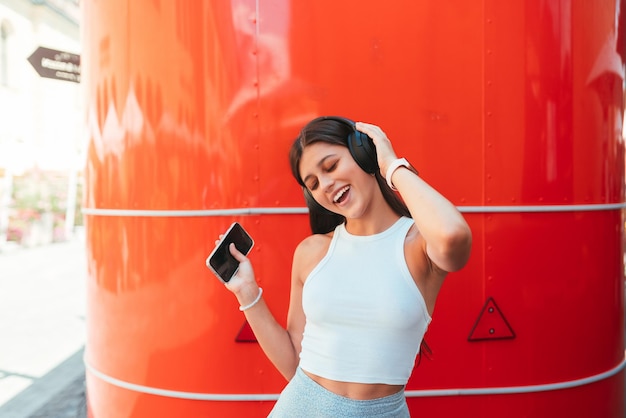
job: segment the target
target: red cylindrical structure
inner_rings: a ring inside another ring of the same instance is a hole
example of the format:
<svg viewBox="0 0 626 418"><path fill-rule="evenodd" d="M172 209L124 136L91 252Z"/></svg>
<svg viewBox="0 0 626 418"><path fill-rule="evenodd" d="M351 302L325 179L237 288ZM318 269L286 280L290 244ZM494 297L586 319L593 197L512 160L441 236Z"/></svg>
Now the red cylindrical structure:
<svg viewBox="0 0 626 418"><path fill-rule="evenodd" d="M208 0L188 2L113 0L83 3L83 58L89 140L84 208L88 249L88 338L86 352L88 405L90 417L265 417L285 383L248 332L236 300L203 264L218 235L234 220L240 221L256 240L251 256L267 302L280 322L286 322L292 250L309 232L301 191L289 173L287 149L303 124L317 115L337 114L378 124L388 133L397 151L419 169L421 175L463 211L474 233L471 261L462 271L450 275L441 292L426 339L433 355L421 359L407 386L408 405L414 416L519 417L622 417L624 413L624 300L623 271L624 145L621 135L623 108L623 20L616 0L528 2L523 0L468 2L464 0L383 3L375 1Z"/></svg>

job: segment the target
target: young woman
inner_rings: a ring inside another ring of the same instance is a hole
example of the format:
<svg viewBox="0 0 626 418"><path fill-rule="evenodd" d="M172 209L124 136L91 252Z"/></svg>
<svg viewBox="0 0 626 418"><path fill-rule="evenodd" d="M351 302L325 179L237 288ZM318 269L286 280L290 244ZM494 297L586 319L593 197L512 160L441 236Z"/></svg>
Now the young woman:
<svg viewBox="0 0 626 418"><path fill-rule="evenodd" d="M286 330L275 320L264 301L249 260L231 245L230 251L241 263L238 273L226 286L237 298L264 352L288 382L269 417L409 417L404 391L435 305L436 299L446 274L461 269L469 258L472 238L469 227L455 206L423 180L404 159L398 159L387 136L378 126L331 117L321 117L309 122L291 147L290 160L293 174L305 192L313 233L298 245L293 256L290 299ZM374 170L365 171L347 142L352 135L363 133L372 139L374 147Z"/></svg>

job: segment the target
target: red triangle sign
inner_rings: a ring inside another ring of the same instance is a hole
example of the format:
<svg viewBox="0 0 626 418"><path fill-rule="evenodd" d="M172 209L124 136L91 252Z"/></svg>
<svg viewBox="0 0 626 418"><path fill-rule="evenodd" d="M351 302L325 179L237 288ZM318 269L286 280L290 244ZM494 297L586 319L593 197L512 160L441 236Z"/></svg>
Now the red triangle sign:
<svg viewBox="0 0 626 418"><path fill-rule="evenodd" d="M496 304L494 299L489 297L484 305L478 318L472 329L468 338L468 341L492 340L503 339L511 339L515 338L515 333Z"/></svg>
<svg viewBox="0 0 626 418"><path fill-rule="evenodd" d="M246 321L245 321L237 336L235 341L238 342L257 342L257 340L248 322Z"/></svg>

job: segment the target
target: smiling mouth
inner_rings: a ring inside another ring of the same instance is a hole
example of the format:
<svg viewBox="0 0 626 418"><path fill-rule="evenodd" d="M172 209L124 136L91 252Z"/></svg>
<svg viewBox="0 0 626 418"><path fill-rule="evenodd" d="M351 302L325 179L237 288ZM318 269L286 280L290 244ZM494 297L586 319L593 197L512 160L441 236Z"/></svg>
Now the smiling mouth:
<svg viewBox="0 0 626 418"><path fill-rule="evenodd" d="M345 186L336 193L333 199L334 204L340 203L345 200L345 199L350 188L349 186Z"/></svg>

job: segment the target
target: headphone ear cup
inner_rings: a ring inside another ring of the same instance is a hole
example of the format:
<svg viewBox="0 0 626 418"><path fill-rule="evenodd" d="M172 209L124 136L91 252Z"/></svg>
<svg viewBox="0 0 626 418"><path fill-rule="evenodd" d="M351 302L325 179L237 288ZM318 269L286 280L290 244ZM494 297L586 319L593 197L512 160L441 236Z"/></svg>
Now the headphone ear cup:
<svg viewBox="0 0 626 418"><path fill-rule="evenodd" d="M374 174L379 168L375 146L372 139L365 134L357 130L355 126L355 122L347 118L339 116L322 116L315 119L314 121L323 120L334 120L349 126L352 130L347 139L349 149L353 158L364 171L370 174Z"/></svg>
<svg viewBox="0 0 626 418"><path fill-rule="evenodd" d="M379 168L375 146L371 138L365 134L357 130L353 127L354 131L348 136L348 145L351 153L354 159L361 168L366 172L373 175Z"/></svg>

